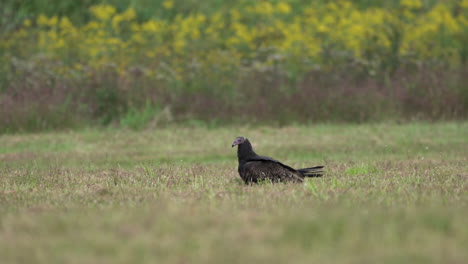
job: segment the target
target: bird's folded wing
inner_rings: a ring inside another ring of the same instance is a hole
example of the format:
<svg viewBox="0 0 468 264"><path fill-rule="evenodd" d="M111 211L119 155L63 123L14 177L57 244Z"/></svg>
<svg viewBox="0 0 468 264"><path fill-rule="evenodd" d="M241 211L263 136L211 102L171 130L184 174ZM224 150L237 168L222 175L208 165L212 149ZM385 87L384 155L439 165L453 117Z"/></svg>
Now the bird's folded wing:
<svg viewBox="0 0 468 264"><path fill-rule="evenodd" d="M290 181L294 179L296 181L304 181L300 176L299 177L300 173L293 169L279 162L266 159L258 159L246 162L244 166L244 177L248 178L255 179L255 181L259 181L267 179L274 181Z"/></svg>
<svg viewBox="0 0 468 264"><path fill-rule="evenodd" d="M261 156L257 155L257 156L249 158L247 161L247 162L252 161L272 162L276 163L291 171L295 172L297 171L293 168L288 166L277 160L270 158L271 157Z"/></svg>

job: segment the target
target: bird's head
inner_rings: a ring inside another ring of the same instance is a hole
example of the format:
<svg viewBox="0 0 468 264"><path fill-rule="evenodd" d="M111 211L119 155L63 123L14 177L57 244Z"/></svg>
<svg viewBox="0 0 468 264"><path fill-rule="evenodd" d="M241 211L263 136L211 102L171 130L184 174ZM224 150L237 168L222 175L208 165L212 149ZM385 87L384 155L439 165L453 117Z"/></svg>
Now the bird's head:
<svg viewBox="0 0 468 264"><path fill-rule="evenodd" d="M234 147L234 146L243 144L247 139L241 136L240 136L236 138L232 144L232 147Z"/></svg>

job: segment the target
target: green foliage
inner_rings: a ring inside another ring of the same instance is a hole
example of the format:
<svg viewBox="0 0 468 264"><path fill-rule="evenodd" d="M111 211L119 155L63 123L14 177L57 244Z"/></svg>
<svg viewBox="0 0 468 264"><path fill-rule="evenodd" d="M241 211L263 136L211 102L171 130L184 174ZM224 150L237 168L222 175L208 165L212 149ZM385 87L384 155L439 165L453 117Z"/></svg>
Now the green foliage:
<svg viewBox="0 0 468 264"><path fill-rule="evenodd" d="M68 128L99 124L103 125L132 123L130 127L141 128L151 114L143 107L148 103L169 110L174 119L183 122L191 119L203 122L239 122L287 124L306 122L361 122L403 119L463 119L467 117L466 90L468 1L430 1L412 0L390 1L262 1L130 0L62 2L38 0L28 1L7 0L1 5L0 18L0 115L8 117L0 120L0 133Z"/></svg>
<svg viewBox="0 0 468 264"><path fill-rule="evenodd" d="M97 106L96 112L99 116L102 124L107 125L112 121L116 119L120 116L123 111L121 108L126 104L122 104L122 100L121 95L118 90L113 87L109 83L105 83L104 86L98 87L94 96L96 99L96 108Z"/></svg>
<svg viewBox="0 0 468 264"><path fill-rule="evenodd" d="M135 129L141 129L147 127L150 122L155 122L158 115L161 111L159 107L153 106L148 102L147 102L142 110L135 108L130 109L124 116L120 118L120 126Z"/></svg>

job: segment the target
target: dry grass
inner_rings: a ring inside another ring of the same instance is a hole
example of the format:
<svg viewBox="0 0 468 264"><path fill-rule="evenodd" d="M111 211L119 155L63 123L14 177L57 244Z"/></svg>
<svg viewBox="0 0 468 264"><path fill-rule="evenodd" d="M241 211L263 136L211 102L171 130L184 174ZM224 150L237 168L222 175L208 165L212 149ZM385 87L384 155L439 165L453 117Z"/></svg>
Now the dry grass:
<svg viewBox="0 0 468 264"><path fill-rule="evenodd" d="M464 263L468 257L468 229L465 222L468 217L467 123L387 125L321 125L312 127L258 128L219 128L215 129L171 127L163 130L136 132L116 130L1 136L0 143L0 254L4 263L256 263ZM235 150L229 145L237 135L249 136L260 154L270 155L296 167L323 164L327 167L327 175L320 179L311 179L305 184L268 184L247 187L241 183L236 170Z"/></svg>

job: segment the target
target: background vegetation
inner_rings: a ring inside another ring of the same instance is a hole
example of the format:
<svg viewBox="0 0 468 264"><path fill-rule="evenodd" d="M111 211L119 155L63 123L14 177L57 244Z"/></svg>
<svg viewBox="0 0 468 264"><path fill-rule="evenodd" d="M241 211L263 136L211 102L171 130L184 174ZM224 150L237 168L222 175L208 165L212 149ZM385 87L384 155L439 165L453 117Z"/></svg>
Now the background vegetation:
<svg viewBox="0 0 468 264"><path fill-rule="evenodd" d="M72 1L48 0L2 0L0 12L0 261L7 263L343 263L466 263L468 244L467 125L468 101L468 1L400 0L383 1L223 0L94 0ZM326 165L325 177L307 180L304 184L265 184L245 187L237 174L237 161L230 143L238 135L250 137L257 151L296 167Z"/></svg>
<svg viewBox="0 0 468 264"><path fill-rule="evenodd" d="M331 121L361 122L365 121L423 119L429 120L466 119L467 111L468 1L430 1L412 0L390 1L225 1L211 0L202 2L181 0L149 1L142 0L84 1L27 1L7 0L2 3L0 23L0 132L28 131L112 124L135 128L155 126L165 122L201 122L213 124L237 122L257 122L282 124L302 122Z"/></svg>
<svg viewBox="0 0 468 264"><path fill-rule="evenodd" d="M114 129L45 133L30 135L4 135L0 137L0 253L2 263L250 263L464 263L468 256L468 226L468 201L467 122L452 123L391 125L387 124L294 126L280 128L260 127L177 128L169 127L155 130L129 131ZM270 155L296 168L322 164L326 166L326 175L322 178L309 179L303 184L265 184L257 186L244 186L237 173L236 151L229 145L238 134L248 135L259 153Z"/></svg>

